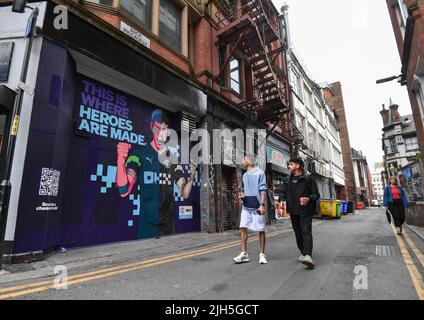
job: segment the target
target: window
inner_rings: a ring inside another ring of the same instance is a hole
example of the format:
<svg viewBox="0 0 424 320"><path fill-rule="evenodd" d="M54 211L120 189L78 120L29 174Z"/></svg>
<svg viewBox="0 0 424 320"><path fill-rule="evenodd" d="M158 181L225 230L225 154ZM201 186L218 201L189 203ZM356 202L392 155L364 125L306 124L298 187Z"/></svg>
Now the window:
<svg viewBox="0 0 424 320"><path fill-rule="evenodd" d="M160 0L159 37L170 45L178 51L181 51L181 8L176 4L172 1L168 0Z"/></svg>
<svg viewBox="0 0 424 320"><path fill-rule="evenodd" d="M310 124L308 127L309 145L310 150L315 151L317 151L317 142L316 133L316 129L314 129Z"/></svg>
<svg viewBox="0 0 424 320"><path fill-rule="evenodd" d="M321 107L318 107L319 117L321 124L324 124L324 119L323 115L324 111Z"/></svg>
<svg viewBox="0 0 424 320"><path fill-rule="evenodd" d="M300 99L302 99L301 78L300 80L300 77L296 72L292 71L291 74L291 84L293 88L293 91L297 94Z"/></svg>
<svg viewBox="0 0 424 320"><path fill-rule="evenodd" d="M240 94L240 63L238 59L234 58L233 57L230 61L230 65L231 85L231 89Z"/></svg>
<svg viewBox="0 0 424 320"><path fill-rule="evenodd" d="M405 141L406 146L406 150L410 151L411 150L419 149L419 146L417 137L409 137L411 138L406 138Z"/></svg>
<svg viewBox="0 0 424 320"><path fill-rule="evenodd" d="M396 139L395 138L391 138L393 139L390 139L390 143L391 153L394 153L398 152L397 147Z"/></svg>
<svg viewBox="0 0 424 320"><path fill-rule="evenodd" d="M305 133L305 120L303 116L302 116L298 113L296 113L296 118L298 130L299 129L304 136Z"/></svg>
<svg viewBox="0 0 424 320"><path fill-rule="evenodd" d="M332 145L333 157L333 163L334 163L341 168L343 168L343 162L342 153L335 147L337 146Z"/></svg>
<svg viewBox="0 0 424 320"><path fill-rule="evenodd" d="M311 110L312 101L311 98L311 92L306 86L305 88L304 103L306 107L310 110Z"/></svg>
<svg viewBox="0 0 424 320"><path fill-rule="evenodd" d="M326 142L325 138L320 135L319 137L320 141L320 152L321 158L327 160L326 153Z"/></svg>
<svg viewBox="0 0 424 320"><path fill-rule="evenodd" d="M152 0L120 0L120 6L127 14L146 27L150 29L151 27L152 5Z"/></svg>

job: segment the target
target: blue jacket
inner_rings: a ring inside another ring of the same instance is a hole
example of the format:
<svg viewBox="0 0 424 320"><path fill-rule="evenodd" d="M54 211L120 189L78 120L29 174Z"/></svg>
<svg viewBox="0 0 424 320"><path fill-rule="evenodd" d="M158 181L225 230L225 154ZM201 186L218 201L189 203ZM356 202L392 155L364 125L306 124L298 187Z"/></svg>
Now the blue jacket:
<svg viewBox="0 0 424 320"><path fill-rule="evenodd" d="M389 203L394 203L391 188L390 186L386 186L384 192L384 206L387 207L388 207ZM403 188L399 187L398 186L399 191L400 191L404 206L404 207L408 207L409 206L409 202L406 193Z"/></svg>

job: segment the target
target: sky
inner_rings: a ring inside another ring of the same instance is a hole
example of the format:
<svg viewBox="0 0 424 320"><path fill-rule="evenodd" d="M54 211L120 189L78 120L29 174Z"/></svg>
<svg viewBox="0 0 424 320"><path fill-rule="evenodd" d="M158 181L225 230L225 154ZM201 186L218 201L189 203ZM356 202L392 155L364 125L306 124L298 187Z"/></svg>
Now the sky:
<svg viewBox="0 0 424 320"><path fill-rule="evenodd" d="M293 49L312 78L318 83L331 83L340 81L342 85L351 146L356 149L362 151L368 160L370 170L374 171L374 163L382 161L383 155L381 138L383 125L380 113L383 103L387 107L391 98L395 104L399 105L400 115L412 114L406 87L402 87L397 81L377 85L375 80L400 74L401 62L385 0L272 0L279 11L284 2L289 4L289 16Z"/></svg>

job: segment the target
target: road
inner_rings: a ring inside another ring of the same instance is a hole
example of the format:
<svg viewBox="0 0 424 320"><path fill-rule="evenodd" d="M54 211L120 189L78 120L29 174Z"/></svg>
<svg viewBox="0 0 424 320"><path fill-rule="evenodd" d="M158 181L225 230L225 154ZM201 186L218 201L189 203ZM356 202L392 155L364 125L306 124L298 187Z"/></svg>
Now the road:
<svg viewBox="0 0 424 320"><path fill-rule="evenodd" d="M404 237L396 236L392 227L387 222L383 209L370 209L356 215L344 217L340 220L324 221L316 221L314 228L314 257L317 267L312 271L297 262L299 254L296 247L293 232L275 232L270 235L267 244L268 265L259 265L257 259L259 251L257 238L250 238L249 251L252 261L246 264L234 265L231 259L239 253L238 239L219 244L209 245L200 249L186 250L153 258L127 261L121 261L119 265L112 265L106 268L81 268L72 272L67 283L67 289L56 290L52 285L52 278L13 283L0 286L0 299L169 299L200 300L221 299L226 300L253 299L257 300L326 299L356 300L369 299L424 299L424 242L411 230L406 228Z"/></svg>

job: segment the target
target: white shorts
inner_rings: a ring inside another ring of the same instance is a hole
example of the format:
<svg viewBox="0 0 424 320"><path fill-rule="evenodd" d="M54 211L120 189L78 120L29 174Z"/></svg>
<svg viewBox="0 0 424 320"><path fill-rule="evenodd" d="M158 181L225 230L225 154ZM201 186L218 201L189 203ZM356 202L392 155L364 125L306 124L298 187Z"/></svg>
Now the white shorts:
<svg viewBox="0 0 424 320"><path fill-rule="evenodd" d="M240 228L246 228L252 231L259 232L265 232L265 215L259 215L256 211L258 210L254 209L247 208L243 206L242 209L241 215Z"/></svg>

